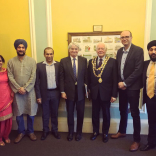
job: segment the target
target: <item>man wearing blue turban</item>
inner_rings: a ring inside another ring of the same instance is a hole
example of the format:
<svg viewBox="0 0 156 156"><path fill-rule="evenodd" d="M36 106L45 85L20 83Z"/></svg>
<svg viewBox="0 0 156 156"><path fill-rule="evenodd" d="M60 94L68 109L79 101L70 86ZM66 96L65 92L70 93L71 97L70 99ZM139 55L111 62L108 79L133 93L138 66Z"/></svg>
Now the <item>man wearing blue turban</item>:
<svg viewBox="0 0 156 156"><path fill-rule="evenodd" d="M19 143L23 137L27 134L33 142L37 139L34 133L33 125L34 123L34 116L36 115L38 106L36 102L34 87L36 76L36 64L35 60L25 54L26 52L27 46L27 42L22 39L18 39L14 42L14 46L17 52L17 56L13 58L8 61L8 76L10 81L10 85L12 89L15 94L13 104L13 112L16 117L16 119L18 127L18 135L14 142L15 143ZM23 115L27 115L27 131L26 129L25 131Z"/></svg>

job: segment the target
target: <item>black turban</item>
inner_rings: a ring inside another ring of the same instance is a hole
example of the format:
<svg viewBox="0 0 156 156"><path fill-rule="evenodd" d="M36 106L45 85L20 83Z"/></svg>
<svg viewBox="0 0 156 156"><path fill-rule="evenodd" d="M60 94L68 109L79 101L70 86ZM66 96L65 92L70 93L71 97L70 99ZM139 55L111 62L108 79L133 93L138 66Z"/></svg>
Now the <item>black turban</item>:
<svg viewBox="0 0 156 156"><path fill-rule="evenodd" d="M154 46L156 46L156 40L152 40L154 41L149 42L147 46L148 52L150 48Z"/></svg>
<svg viewBox="0 0 156 156"><path fill-rule="evenodd" d="M26 50L27 48L27 42L23 39L17 39L16 41L15 39L14 46L16 50L17 48L20 44L23 44Z"/></svg>

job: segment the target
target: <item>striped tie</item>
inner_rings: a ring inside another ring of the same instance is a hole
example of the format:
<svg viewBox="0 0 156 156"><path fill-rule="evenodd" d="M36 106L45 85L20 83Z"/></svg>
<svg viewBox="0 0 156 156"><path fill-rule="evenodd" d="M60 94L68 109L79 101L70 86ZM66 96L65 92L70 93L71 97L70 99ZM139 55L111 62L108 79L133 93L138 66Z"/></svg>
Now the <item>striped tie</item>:
<svg viewBox="0 0 156 156"><path fill-rule="evenodd" d="M152 63L150 70L148 81L147 90L147 94L150 99L154 96L154 90L155 76L155 63Z"/></svg>
<svg viewBox="0 0 156 156"><path fill-rule="evenodd" d="M77 81L76 78L76 66L75 62L76 58L73 58L73 70L75 81L76 82Z"/></svg>

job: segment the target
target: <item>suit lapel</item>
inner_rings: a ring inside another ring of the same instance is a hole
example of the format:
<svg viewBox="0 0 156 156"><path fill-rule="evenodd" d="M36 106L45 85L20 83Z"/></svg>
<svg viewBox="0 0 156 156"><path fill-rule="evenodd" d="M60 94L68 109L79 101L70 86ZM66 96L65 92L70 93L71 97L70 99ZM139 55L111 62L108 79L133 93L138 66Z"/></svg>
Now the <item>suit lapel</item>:
<svg viewBox="0 0 156 156"><path fill-rule="evenodd" d="M55 74L56 76L58 72L58 68L56 67L58 67L57 64L58 63L54 63L55 70Z"/></svg>
<svg viewBox="0 0 156 156"><path fill-rule="evenodd" d="M106 71L105 69L109 66L110 58L105 66L105 67L104 69L102 74L103 76Z"/></svg>
<svg viewBox="0 0 156 156"><path fill-rule="evenodd" d="M81 57L78 56L78 68L77 79L77 81L79 77L81 72L82 66L82 61Z"/></svg>
<svg viewBox="0 0 156 156"><path fill-rule="evenodd" d="M72 65L71 58L69 56L67 59L67 64L69 71L71 75L75 82L74 75Z"/></svg>
<svg viewBox="0 0 156 156"><path fill-rule="evenodd" d="M46 68L46 64L42 64L42 70L41 70L43 75L45 76L45 82L47 86L47 75Z"/></svg>
<svg viewBox="0 0 156 156"><path fill-rule="evenodd" d="M145 62L144 66L143 75L143 84L146 85L146 80L147 76L146 75L148 66L150 62L150 60L146 61L148 62Z"/></svg>
<svg viewBox="0 0 156 156"><path fill-rule="evenodd" d="M121 65L121 61L123 53L123 47L120 52L119 50L118 53L118 68L120 74Z"/></svg>
<svg viewBox="0 0 156 156"><path fill-rule="evenodd" d="M127 63L133 52L133 46L135 45L131 44L131 46L126 59L124 68L125 68Z"/></svg>

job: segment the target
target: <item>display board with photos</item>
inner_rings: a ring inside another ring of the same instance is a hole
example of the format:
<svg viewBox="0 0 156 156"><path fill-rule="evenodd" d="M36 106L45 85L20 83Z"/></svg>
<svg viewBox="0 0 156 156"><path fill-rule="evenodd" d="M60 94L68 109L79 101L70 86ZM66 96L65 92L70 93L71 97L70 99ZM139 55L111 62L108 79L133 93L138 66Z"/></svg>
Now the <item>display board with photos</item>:
<svg viewBox="0 0 156 156"><path fill-rule="evenodd" d="M87 58L88 61L93 58L97 56L96 49L96 45L100 42L104 43L107 47L107 51L106 54L111 57L114 58L116 58L117 50L124 46L121 44L120 37L121 31L118 31L114 32L92 32L74 33L68 33L68 46L70 42L75 42L79 44L81 49L78 54L79 56L83 56L83 57Z"/></svg>

